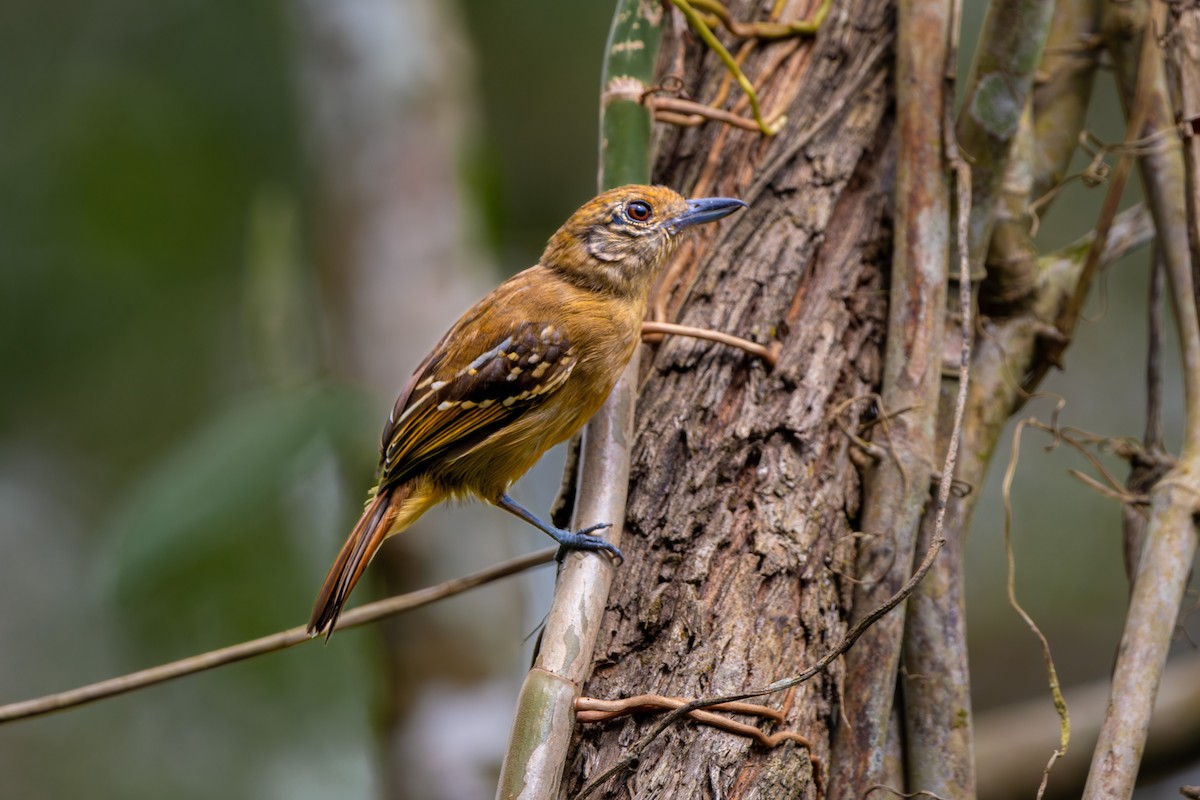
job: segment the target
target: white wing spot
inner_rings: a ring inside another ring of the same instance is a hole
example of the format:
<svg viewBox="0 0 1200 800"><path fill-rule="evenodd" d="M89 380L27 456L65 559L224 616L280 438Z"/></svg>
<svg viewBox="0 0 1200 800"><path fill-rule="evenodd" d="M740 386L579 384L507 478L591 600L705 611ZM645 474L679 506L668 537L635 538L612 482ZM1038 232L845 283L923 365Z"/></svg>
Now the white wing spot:
<svg viewBox="0 0 1200 800"><path fill-rule="evenodd" d="M436 408L437 411L441 411L443 412L448 410L457 404L456 402L448 401L442 401Z"/></svg>

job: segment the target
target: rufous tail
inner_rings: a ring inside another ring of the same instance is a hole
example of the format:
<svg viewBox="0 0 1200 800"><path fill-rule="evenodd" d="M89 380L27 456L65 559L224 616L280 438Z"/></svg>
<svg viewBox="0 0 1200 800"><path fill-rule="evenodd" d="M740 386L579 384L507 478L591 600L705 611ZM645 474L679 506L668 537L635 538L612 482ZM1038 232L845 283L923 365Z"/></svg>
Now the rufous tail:
<svg viewBox="0 0 1200 800"><path fill-rule="evenodd" d="M410 486L403 485L385 490L381 490L367 506L336 558L318 594L307 629L310 637L325 633L327 641L331 635L344 604L371 560L389 533L395 532L395 522L410 493Z"/></svg>

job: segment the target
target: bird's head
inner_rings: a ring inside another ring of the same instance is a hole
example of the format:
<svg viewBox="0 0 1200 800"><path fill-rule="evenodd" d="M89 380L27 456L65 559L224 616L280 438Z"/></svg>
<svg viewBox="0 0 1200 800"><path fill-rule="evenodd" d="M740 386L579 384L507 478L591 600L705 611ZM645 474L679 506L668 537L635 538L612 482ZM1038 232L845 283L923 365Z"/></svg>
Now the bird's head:
<svg viewBox="0 0 1200 800"><path fill-rule="evenodd" d="M604 192L580 208L551 238L540 262L544 266L555 270L572 282L590 289L625 295L644 295L681 240L681 234L694 225L719 219L746 205L740 200L729 198L686 199L670 188L659 186L628 185Z"/></svg>

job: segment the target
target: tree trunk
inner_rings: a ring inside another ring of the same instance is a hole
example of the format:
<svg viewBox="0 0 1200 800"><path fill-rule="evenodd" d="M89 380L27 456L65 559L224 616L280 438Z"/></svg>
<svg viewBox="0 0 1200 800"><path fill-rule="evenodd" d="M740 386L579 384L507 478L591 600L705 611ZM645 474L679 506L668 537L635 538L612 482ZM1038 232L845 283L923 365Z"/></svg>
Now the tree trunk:
<svg viewBox="0 0 1200 800"><path fill-rule="evenodd" d="M796 673L828 651L846 630L861 489L848 438L837 422L855 431L878 386L886 309L885 274L891 246L889 215L891 160L890 8L860 0L836 4L817 37L748 44L743 69L759 89L763 110L786 110L788 122L774 138L712 122L689 128L660 125L655 179L695 196L736 195L752 203L750 210L707 232L689 252L664 306L676 321L783 344L778 366L770 371L739 352L690 339L668 339L652 353L639 399L623 562L610 599L585 696L613 699L650 692L688 698L738 692ZM645 752L633 772L612 781L619 797L812 797L817 795L808 753L792 742L770 750L727 732L688 722L665 731ZM776 730L793 730L813 739L815 756L828 760L830 731L838 716L838 668L767 701L787 714ZM565 786L569 797L617 761L654 720L628 718L582 726ZM659 75L681 74L687 97L709 102L728 76L719 58L679 24L666 25ZM758 3L730 2L734 19L757 19ZM781 18L799 18L812 12L790 3ZM735 85L732 110L745 112Z"/></svg>

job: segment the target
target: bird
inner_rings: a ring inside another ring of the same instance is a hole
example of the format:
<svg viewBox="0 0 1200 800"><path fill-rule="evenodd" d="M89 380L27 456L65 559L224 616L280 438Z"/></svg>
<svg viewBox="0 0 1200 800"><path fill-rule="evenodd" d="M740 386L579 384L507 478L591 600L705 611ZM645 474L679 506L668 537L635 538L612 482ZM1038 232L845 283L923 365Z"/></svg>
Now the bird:
<svg viewBox="0 0 1200 800"><path fill-rule="evenodd" d="M509 486L529 469L547 449L573 436L602 405L637 348L652 286L689 228L723 218L747 204L729 197L690 199L665 186L628 185L605 191L578 209L552 236L537 263L501 284L464 314L418 366L395 402L383 432L377 483L370 491L362 514L333 563L317 597L306 632L312 637L332 634L345 602L384 540L409 528L426 510L443 501L474 496L511 513L551 536L564 550L605 551L620 559L620 550L595 533L611 525L604 523L576 531L561 529L538 518L507 495Z"/></svg>

